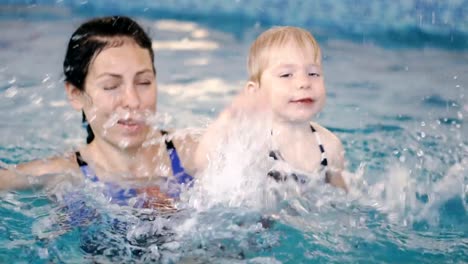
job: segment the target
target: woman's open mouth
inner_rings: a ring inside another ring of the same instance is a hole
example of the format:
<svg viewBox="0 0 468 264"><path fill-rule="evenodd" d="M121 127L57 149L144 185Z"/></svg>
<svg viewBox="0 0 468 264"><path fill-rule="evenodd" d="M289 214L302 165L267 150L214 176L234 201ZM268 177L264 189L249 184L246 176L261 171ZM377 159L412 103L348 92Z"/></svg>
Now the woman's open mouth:
<svg viewBox="0 0 468 264"><path fill-rule="evenodd" d="M132 131L137 131L144 127L144 122L138 120L130 119L120 119L122 120L118 120L117 124L123 127L127 130Z"/></svg>

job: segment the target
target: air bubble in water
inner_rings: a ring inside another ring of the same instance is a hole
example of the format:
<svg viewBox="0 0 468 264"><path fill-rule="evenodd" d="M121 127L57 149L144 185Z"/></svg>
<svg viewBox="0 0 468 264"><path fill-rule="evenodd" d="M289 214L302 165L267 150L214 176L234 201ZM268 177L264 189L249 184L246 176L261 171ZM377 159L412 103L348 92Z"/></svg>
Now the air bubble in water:
<svg viewBox="0 0 468 264"><path fill-rule="evenodd" d="M422 157L424 154L423 150L419 150L418 149L417 154L418 157Z"/></svg>

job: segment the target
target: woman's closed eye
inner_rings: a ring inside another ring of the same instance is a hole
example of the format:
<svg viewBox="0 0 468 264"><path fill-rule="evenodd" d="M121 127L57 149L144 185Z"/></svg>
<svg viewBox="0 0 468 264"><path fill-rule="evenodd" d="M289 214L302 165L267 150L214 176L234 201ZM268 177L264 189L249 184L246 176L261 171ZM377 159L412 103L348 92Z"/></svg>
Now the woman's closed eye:
<svg viewBox="0 0 468 264"><path fill-rule="evenodd" d="M107 91L114 90L118 88L118 85L107 85L102 88Z"/></svg>
<svg viewBox="0 0 468 264"><path fill-rule="evenodd" d="M145 86L153 84L152 83L152 81L146 80L144 81L140 81L136 83L139 85L144 85Z"/></svg>

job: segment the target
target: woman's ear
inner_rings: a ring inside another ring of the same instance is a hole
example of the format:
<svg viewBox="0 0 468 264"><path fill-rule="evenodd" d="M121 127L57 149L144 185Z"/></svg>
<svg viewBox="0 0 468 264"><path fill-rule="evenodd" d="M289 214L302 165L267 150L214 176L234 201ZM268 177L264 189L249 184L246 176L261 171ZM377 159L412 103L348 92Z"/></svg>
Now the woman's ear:
<svg viewBox="0 0 468 264"><path fill-rule="evenodd" d="M66 82L65 84L65 88L67 96L68 99L70 103L75 110L82 110L83 106L83 92L75 86L70 83Z"/></svg>

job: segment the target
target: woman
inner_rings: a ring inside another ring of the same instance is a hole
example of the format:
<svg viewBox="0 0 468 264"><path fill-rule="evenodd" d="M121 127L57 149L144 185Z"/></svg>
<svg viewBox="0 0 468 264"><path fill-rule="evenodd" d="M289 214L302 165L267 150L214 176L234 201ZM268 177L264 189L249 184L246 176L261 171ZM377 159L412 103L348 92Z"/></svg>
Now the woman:
<svg viewBox="0 0 468 264"><path fill-rule="evenodd" d="M12 171L3 170L0 174L0 189L15 189L28 188L32 184L49 185L70 175L79 175L78 179L87 179L94 182L106 182L105 193L111 201L120 204L128 204L131 199L136 207L152 206L151 202L167 204L168 198L177 198L180 191L180 186L191 182L194 170L189 153L195 149L195 142L190 136L180 139L170 140L170 134L164 131L154 130L147 121L156 111L157 94L156 71L151 39L135 21L127 17L115 16L94 19L86 22L79 27L70 38L63 66L67 96L73 108L82 112L83 120L88 132L87 144L74 152L68 153L63 156L34 161L19 165ZM173 187L161 192L158 187L133 188L134 186L148 186L154 179L173 174L165 184ZM147 199L132 199L136 197L151 197L152 202ZM132 188L126 188L131 184Z"/></svg>

